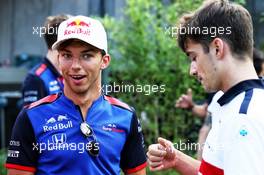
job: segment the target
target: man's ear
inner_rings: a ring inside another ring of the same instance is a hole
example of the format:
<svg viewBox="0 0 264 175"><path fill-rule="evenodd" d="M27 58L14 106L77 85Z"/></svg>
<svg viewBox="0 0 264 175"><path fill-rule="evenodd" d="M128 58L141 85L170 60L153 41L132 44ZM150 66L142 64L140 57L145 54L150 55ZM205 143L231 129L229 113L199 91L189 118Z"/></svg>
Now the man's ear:
<svg viewBox="0 0 264 175"><path fill-rule="evenodd" d="M211 47L212 50L213 48L212 53L214 53L217 58L220 59L224 57L224 53L225 49L224 47L225 43L222 39L218 38L216 38L212 41L211 45L212 49Z"/></svg>
<svg viewBox="0 0 264 175"><path fill-rule="evenodd" d="M111 58L109 54L107 54L103 56L102 59L102 63L100 69L102 70L108 67L109 63L110 65Z"/></svg>

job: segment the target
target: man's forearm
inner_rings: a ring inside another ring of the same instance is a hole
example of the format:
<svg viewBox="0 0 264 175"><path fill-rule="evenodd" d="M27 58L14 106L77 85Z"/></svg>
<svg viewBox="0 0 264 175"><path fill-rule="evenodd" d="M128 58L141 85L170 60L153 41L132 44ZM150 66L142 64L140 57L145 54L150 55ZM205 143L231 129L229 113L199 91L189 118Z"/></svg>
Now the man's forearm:
<svg viewBox="0 0 264 175"><path fill-rule="evenodd" d="M207 114L207 106L209 105L205 104L201 105L194 104L192 108L193 109L191 109L193 114L198 116L202 118L205 118Z"/></svg>
<svg viewBox="0 0 264 175"><path fill-rule="evenodd" d="M175 151L177 152L176 155L177 158L174 169L183 175L197 175L198 173L201 162L179 151Z"/></svg>

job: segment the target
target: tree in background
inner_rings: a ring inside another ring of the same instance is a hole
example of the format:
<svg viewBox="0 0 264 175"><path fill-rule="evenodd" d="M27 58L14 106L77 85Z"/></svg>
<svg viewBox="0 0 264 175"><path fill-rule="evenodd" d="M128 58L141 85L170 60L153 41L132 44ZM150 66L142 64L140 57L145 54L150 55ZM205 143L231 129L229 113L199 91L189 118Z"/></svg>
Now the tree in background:
<svg viewBox="0 0 264 175"><path fill-rule="evenodd" d="M191 1L181 0L174 1L169 4L164 4L159 0L129 0L124 10L125 14L124 18L119 20L108 17L104 17L104 24L108 30L110 45L109 50L112 57L112 60L109 72L109 84L112 85L112 90L120 91L120 87L113 88L116 85L129 85L135 88L134 93L123 88L123 92L112 92L111 95L119 98L131 105L135 107L143 129L147 146L151 143L155 143L158 136L162 136L176 142L196 142L198 132L200 125L200 120L190 116L191 114L185 111L178 109L174 109L175 101L188 87L192 87L197 99L203 99L203 91L195 79L189 76L189 67L188 60L184 53L178 48L176 42L177 28L177 21L182 14L196 8L201 4L202 0Z"/></svg>

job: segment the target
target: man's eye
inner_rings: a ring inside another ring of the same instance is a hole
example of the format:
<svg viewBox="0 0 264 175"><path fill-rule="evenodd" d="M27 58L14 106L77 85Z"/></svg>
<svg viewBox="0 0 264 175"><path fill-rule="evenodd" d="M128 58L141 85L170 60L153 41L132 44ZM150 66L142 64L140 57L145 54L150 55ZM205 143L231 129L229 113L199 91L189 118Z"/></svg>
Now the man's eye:
<svg viewBox="0 0 264 175"><path fill-rule="evenodd" d="M188 62L190 62L196 61L196 56L188 56L188 60L187 58Z"/></svg>
<svg viewBox="0 0 264 175"><path fill-rule="evenodd" d="M67 53L63 53L62 56L62 57L66 59L70 59L72 56L72 55Z"/></svg>
<svg viewBox="0 0 264 175"><path fill-rule="evenodd" d="M81 58L85 60L89 60L92 56L91 54L82 54Z"/></svg>

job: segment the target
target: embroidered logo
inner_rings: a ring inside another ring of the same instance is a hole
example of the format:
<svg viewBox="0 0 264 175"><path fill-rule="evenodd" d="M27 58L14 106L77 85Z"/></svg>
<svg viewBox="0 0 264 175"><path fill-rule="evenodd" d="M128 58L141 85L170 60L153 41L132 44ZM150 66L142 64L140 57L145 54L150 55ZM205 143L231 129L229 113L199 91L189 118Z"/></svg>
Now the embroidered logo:
<svg viewBox="0 0 264 175"><path fill-rule="evenodd" d="M52 142L57 144L61 144L66 143L66 140L67 138L65 133L60 133L62 134L56 134L52 135Z"/></svg>
<svg viewBox="0 0 264 175"><path fill-rule="evenodd" d="M246 126L244 124L239 130L239 135L243 137L247 136L248 134L248 130Z"/></svg>
<svg viewBox="0 0 264 175"><path fill-rule="evenodd" d="M59 130L71 128L73 127L72 121L70 120L69 119L66 114L64 115L57 115L50 118L46 121L46 125L43 126L43 131L46 132L48 131Z"/></svg>
<svg viewBox="0 0 264 175"><path fill-rule="evenodd" d="M103 125L102 129L109 132L115 132L122 133L126 131L122 129L121 129L116 126L116 124L105 124L107 125Z"/></svg>

